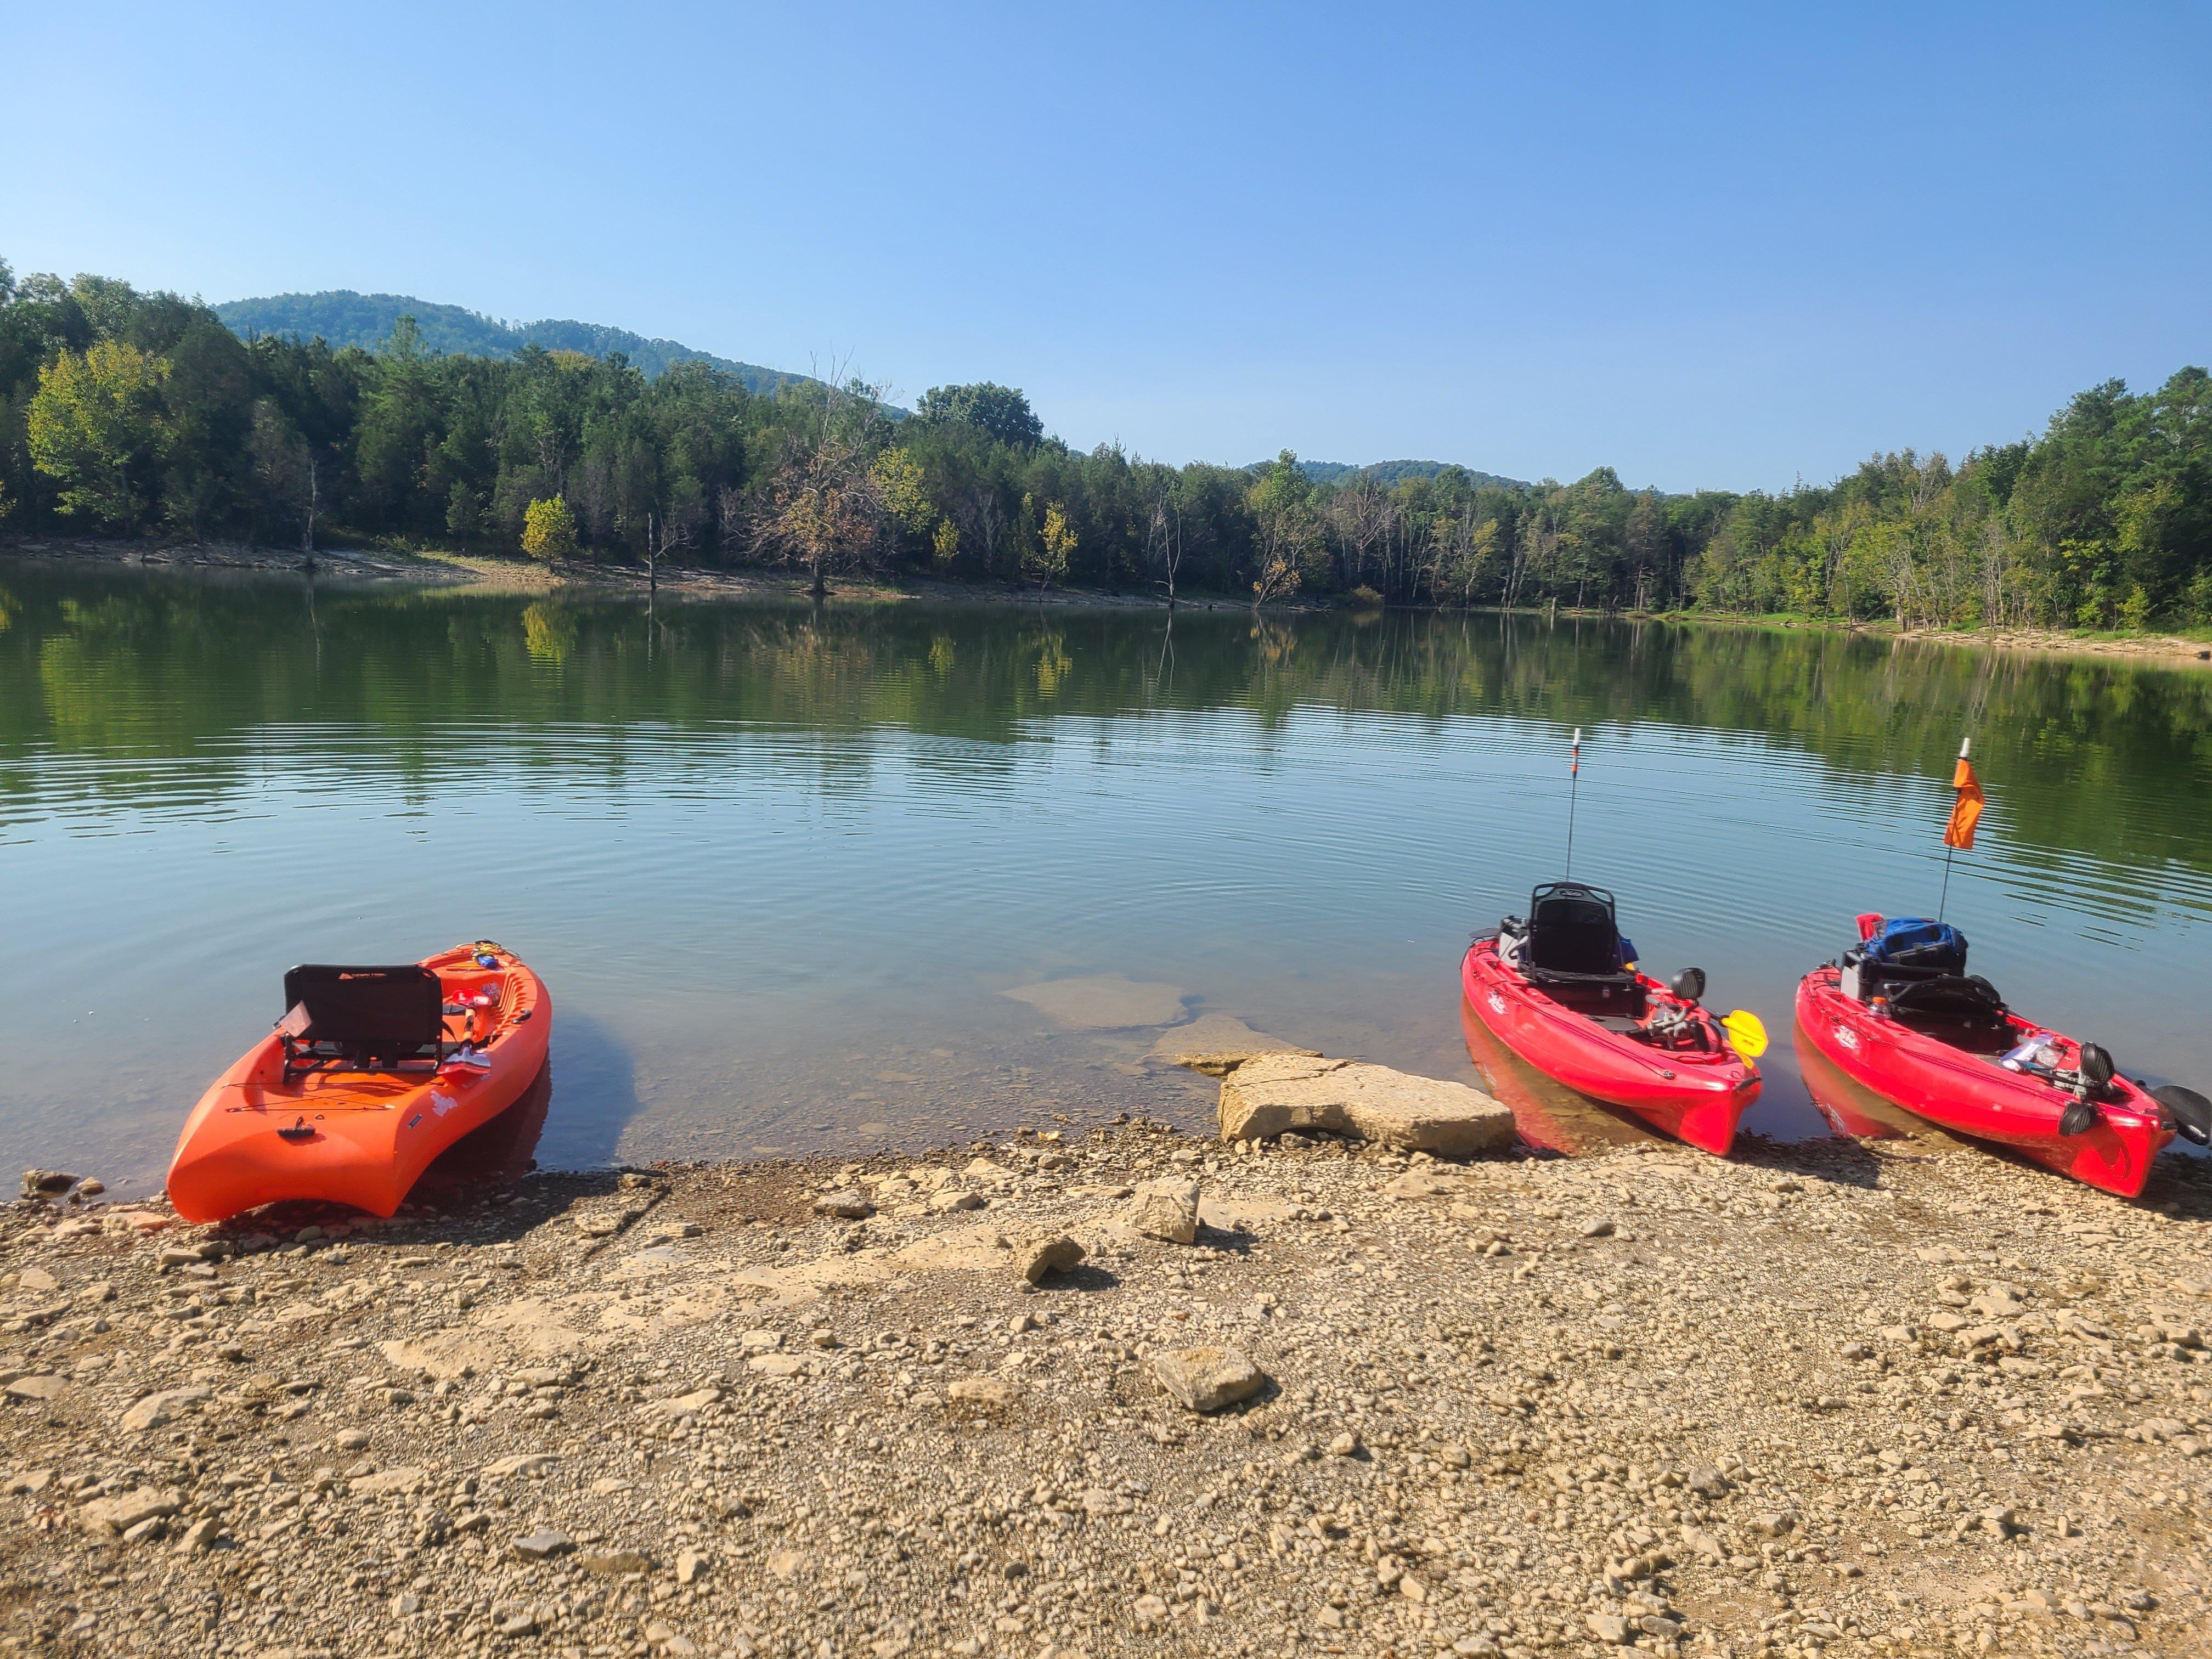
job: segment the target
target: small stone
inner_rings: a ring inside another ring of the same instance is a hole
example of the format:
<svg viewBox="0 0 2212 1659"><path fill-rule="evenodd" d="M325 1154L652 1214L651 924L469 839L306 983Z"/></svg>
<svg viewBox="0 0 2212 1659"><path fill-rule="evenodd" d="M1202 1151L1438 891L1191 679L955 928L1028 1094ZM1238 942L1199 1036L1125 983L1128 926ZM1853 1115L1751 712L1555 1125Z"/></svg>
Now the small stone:
<svg viewBox="0 0 2212 1659"><path fill-rule="evenodd" d="M782 1333L766 1329L751 1329L743 1333L739 1339L739 1348L749 1353L772 1352L781 1347L784 1339Z"/></svg>
<svg viewBox="0 0 2212 1659"><path fill-rule="evenodd" d="M1605 1613L1592 1613L1586 1615L1586 1624L1591 1633L1602 1642L1618 1645L1626 1645L1633 1640L1636 1632L1626 1619L1619 1615Z"/></svg>
<svg viewBox="0 0 2212 1659"><path fill-rule="evenodd" d="M1240 1350L1203 1346L1158 1352L1152 1358L1153 1374L1164 1389L1188 1409L1202 1413L1218 1411L1259 1394L1267 1384L1268 1377Z"/></svg>
<svg viewBox="0 0 2212 1659"><path fill-rule="evenodd" d="M21 1190L24 1196L32 1197L58 1195L77 1183L80 1178L73 1174L33 1168L26 1170L22 1176Z"/></svg>
<svg viewBox="0 0 2212 1659"><path fill-rule="evenodd" d="M1356 1456L1362 1449L1359 1437L1353 1431L1345 1431L1334 1437L1326 1447L1327 1453L1334 1457L1349 1458Z"/></svg>
<svg viewBox="0 0 2212 1659"><path fill-rule="evenodd" d="M1026 1312L1022 1312L1011 1316L1007 1328L1010 1334L1019 1335L1041 1328L1040 1322L1032 1316Z"/></svg>
<svg viewBox="0 0 2212 1659"><path fill-rule="evenodd" d="M341 1450L358 1450L365 1449L369 1443L369 1437L367 1432L357 1428L341 1431L334 1438L333 1444Z"/></svg>
<svg viewBox="0 0 2212 1659"><path fill-rule="evenodd" d="M539 1528L531 1533L514 1539L511 1547L516 1554L531 1560L543 1560L573 1549L574 1542L567 1534L549 1528Z"/></svg>
<svg viewBox="0 0 2212 1659"><path fill-rule="evenodd" d="M1165 1241L1185 1244L1194 1243L1197 1233L1200 1186L1194 1179L1170 1177L1139 1184L1123 1218L1138 1232Z"/></svg>
<svg viewBox="0 0 2212 1659"><path fill-rule="evenodd" d="M1608 1218L1598 1218L1585 1222L1579 1229L1579 1236L1585 1238L1596 1238L1612 1236L1616 1231L1615 1222Z"/></svg>
<svg viewBox="0 0 2212 1659"><path fill-rule="evenodd" d="M165 1534L167 1528L166 1518L160 1516L150 1516L125 1529L121 1535L125 1544L135 1544L157 1540Z"/></svg>
<svg viewBox="0 0 2212 1659"><path fill-rule="evenodd" d="M105 1193L106 1189L104 1182L95 1178L85 1180L80 1183L76 1190L79 1197L94 1197Z"/></svg>
<svg viewBox="0 0 2212 1659"><path fill-rule="evenodd" d="M501 1480L515 1477L538 1477L550 1472L560 1460L557 1454L538 1452L512 1455L496 1460L483 1468L483 1474L486 1480Z"/></svg>
<svg viewBox="0 0 2212 1659"><path fill-rule="evenodd" d="M651 1563L647 1555L634 1550L598 1552L579 1554L575 1563L585 1571L599 1575L617 1576L650 1571Z"/></svg>
<svg viewBox="0 0 2212 1659"><path fill-rule="evenodd" d="M97 1534L118 1537L150 1518L167 1516L177 1513L180 1501L177 1493L142 1486L125 1494L88 1502L80 1512L78 1519L86 1530Z"/></svg>
<svg viewBox="0 0 2212 1659"><path fill-rule="evenodd" d="M33 1374L15 1378L6 1384L5 1394L14 1399L45 1401L54 1400L64 1392L67 1385L64 1378L52 1374Z"/></svg>
<svg viewBox="0 0 2212 1659"><path fill-rule="evenodd" d="M814 1202L812 1207L816 1214L842 1219L857 1220L873 1216L877 1207L864 1195L855 1191L842 1190L821 1195Z"/></svg>
<svg viewBox="0 0 2212 1659"><path fill-rule="evenodd" d="M21 1290L50 1293L58 1288L58 1281L52 1275L41 1268L32 1267L22 1269L18 1277L17 1284Z"/></svg>
<svg viewBox="0 0 2212 1659"><path fill-rule="evenodd" d="M1687 1474L1686 1483L1692 1492L1707 1498L1719 1498L1729 1491L1729 1483L1713 1464L1707 1462L1698 1462L1692 1465Z"/></svg>
<svg viewBox="0 0 2212 1659"><path fill-rule="evenodd" d="M708 1556L695 1551L687 1550L678 1553L675 1562L675 1577L679 1585L691 1585L704 1575L709 1564Z"/></svg>
<svg viewBox="0 0 2212 1659"><path fill-rule="evenodd" d="M1087 1253L1083 1244L1073 1237L1063 1234L1034 1241L1018 1249L1015 1262L1022 1277L1031 1285L1038 1285L1048 1276L1066 1273L1081 1263Z"/></svg>
<svg viewBox="0 0 2212 1659"><path fill-rule="evenodd" d="M1139 1596L1132 1605L1132 1615L1139 1628L1148 1628L1166 1620L1169 1610L1166 1602L1156 1595L1148 1593Z"/></svg>
<svg viewBox="0 0 2212 1659"><path fill-rule="evenodd" d="M183 1554L197 1553L210 1547L217 1537L220 1523L214 1517L203 1517L191 1524L180 1537L176 1547L177 1553Z"/></svg>
<svg viewBox="0 0 2212 1659"><path fill-rule="evenodd" d="M945 1389L949 1400L1000 1407L1011 1404L1020 1395L1018 1386L1005 1379L994 1377L969 1377L955 1380Z"/></svg>
<svg viewBox="0 0 2212 1659"><path fill-rule="evenodd" d="M390 1605L394 1616L405 1617L412 1616L420 1611L422 1604L421 1596L412 1592L402 1592L392 1596Z"/></svg>
<svg viewBox="0 0 2212 1659"><path fill-rule="evenodd" d="M750 1371L775 1377L788 1377L802 1372L805 1368L805 1361L797 1356L775 1353L754 1354L746 1362L746 1367Z"/></svg>

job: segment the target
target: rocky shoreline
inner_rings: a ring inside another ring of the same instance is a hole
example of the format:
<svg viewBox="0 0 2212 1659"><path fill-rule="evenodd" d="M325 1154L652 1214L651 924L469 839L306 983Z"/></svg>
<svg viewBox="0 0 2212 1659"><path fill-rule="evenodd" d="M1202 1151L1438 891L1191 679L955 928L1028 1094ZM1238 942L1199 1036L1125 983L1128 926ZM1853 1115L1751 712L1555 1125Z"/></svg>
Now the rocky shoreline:
<svg viewBox="0 0 2212 1659"><path fill-rule="evenodd" d="M2212 1188L2203 1164L2172 1158L2136 1206L1944 1141L1747 1143L1732 1161L1644 1141L1569 1160L1510 1148L1440 1162L1372 1080L1352 1139L1295 1127L1229 1065L1224 1128L1272 1139L1197 1140L1152 1123L1054 1123L922 1157L533 1174L386 1222L296 1208L195 1229L161 1207L33 1194L0 1217L0 1647L14 1652L284 1656L763 1656L1443 1655L2203 1654L2212 1492Z"/></svg>

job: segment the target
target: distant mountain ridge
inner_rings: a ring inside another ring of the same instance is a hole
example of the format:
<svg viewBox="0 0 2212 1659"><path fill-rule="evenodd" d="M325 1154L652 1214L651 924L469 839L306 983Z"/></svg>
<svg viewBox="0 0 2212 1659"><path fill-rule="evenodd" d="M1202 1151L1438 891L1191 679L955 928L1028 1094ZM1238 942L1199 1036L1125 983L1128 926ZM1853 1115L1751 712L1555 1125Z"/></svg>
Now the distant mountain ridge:
<svg viewBox="0 0 2212 1659"><path fill-rule="evenodd" d="M514 324L459 307L427 301L412 296L334 290L235 300L212 307L223 322L241 337L270 335L323 339L336 349L354 345L370 351L380 348L402 315L415 318L424 346L443 354L511 356L529 345L572 350L600 358L619 351L647 378L656 378L676 362L697 362L736 376L756 393L812 378L721 357L664 338L649 338L623 329L562 319Z"/></svg>
<svg viewBox="0 0 2212 1659"><path fill-rule="evenodd" d="M1431 460L1402 459L1363 465L1329 461L1302 460L1299 469L1317 483L1340 484L1363 475L1389 486L1410 478L1432 478L1455 465ZM1462 466L1462 470L1479 485L1520 489L1528 487L1526 482Z"/></svg>

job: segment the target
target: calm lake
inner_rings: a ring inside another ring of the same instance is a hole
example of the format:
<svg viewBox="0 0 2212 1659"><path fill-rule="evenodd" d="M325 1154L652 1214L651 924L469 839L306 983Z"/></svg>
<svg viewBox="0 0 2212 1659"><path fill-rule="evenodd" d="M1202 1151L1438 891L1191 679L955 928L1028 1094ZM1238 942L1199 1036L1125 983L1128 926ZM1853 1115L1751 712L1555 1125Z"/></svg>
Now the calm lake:
<svg viewBox="0 0 2212 1659"><path fill-rule="evenodd" d="M180 1120L204 1084L281 1014L280 974L295 961L404 961L477 936L503 941L544 975L556 1004L551 1103L537 1157L550 1164L934 1145L1065 1114L1078 1124L1124 1110L1200 1123L1217 1086L1152 1058L1167 1021L1224 1014L1298 1044L1468 1081L1456 968L1468 938L1562 870L1571 729L1586 728L1572 872L1614 889L1647 969L1705 966L1714 1006L1757 1011L1776 1036L1747 1131L1787 1138L1826 1133L1798 1081L1789 1033L1796 978L1850 940L1854 911L1934 912L1952 757L1969 732L1990 805L1948 895L1982 971L2023 1012L2106 1043L2129 1072L2212 1089L2212 1034L2202 981L2212 955L2212 673L1905 646L1817 633L1482 616L1252 617L1243 611L745 604L381 589L0 562L0 1158L100 1175L124 1196L157 1186ZM1095 975L1113 981L1066 999L1036 985Z"/></svg>

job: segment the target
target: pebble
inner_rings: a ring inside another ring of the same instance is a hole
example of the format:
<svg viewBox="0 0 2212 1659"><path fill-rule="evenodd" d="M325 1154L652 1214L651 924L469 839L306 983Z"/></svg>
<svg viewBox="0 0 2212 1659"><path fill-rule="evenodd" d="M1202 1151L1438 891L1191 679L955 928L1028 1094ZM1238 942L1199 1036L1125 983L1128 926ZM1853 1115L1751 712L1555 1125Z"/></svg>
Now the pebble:
<svg viewBox="0 0 2212 1659"><path fill-rule="evenodd" d="M1205 1346L1160 1352L1152 1359L1153 1374L1164 1389L1187 1409L1203 1413L1217 1412L1259 1395L1268 1384L1269 1378L1241 1350Z"/></svg>
<svg viewBox="0 0 2212 1659"><path fill-rule="evenodd" d="M1152 1237L1184 1245L1195 1243L1200 1188L1195 1179L1170 1177L1138 1183L1123 1218L1136 1232Z"/></svg>
<svg viewBox="0 0 2212 1659"><path fill-rule="evenodd" d="M1060 1234L1032 1241L1017 1251L1016 1269L1030 1285L1039 1285L1048 1276L1066 1273L1080 1264L1088 1254L1084 1245L1071 1236Z"/></svg>
<svg viewBox="0 0 2212 1659"><path fill-rule="evenodd" d="M516 1554L526 1559L541 1560L574 1549L574 1540L563 1533L547 1528L540 1528L513 1540L511 1547Z"/></svg>

